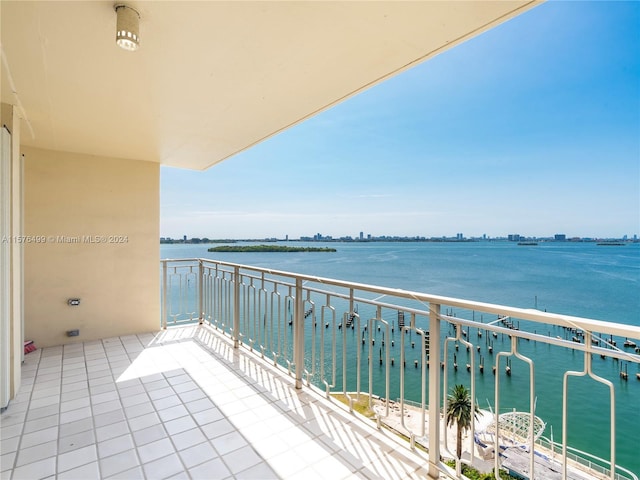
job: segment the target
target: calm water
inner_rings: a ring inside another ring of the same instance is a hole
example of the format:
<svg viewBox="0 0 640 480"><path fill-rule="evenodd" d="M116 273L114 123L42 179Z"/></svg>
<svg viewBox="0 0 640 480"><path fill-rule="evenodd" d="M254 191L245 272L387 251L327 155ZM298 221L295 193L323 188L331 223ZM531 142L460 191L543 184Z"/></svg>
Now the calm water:
<svg viewBox="0 0 640 480"><path fill-rule="evenodd" d="M640 243L618 247L602 247L595 244L551 243L534 246L521 246L505 242L483 243L334 243L337 253L208 253L208 245L161 245L161 258L202 257L319 276L526 308L536 307L541 310L640 326ZM570 445L605 458L609 457L608 390L587 378L570 379L569 400L570 404L568 436ZM557 370L583 369L583 355L569 353L567 349L526 342L520 351L536 360L536 413L548 424L544 436L550 437L552 429L556 442L561 440L562 377ZM618 375L621 366L617 362L597 358L593 360L596 372L612 381L616 388L616 409L617 463L640 474L637 435L640 430L640 381L636 380L637 365L629 365L629 382L623 382ZM512 366L514 374L501 381L501 405L528 411L528 374L524 364L514 361ZM483 409L494 399L494 377L486 374L476 377L476 396ZM469 374L463 370L451 373L450 383L468 383ZM467 353L457 352L459 365L466 363ZM509 348L499 337L495 349ZM481 343L470 331L470 341ZM554 336L564 334L560 330L548 332Z"/></svg>

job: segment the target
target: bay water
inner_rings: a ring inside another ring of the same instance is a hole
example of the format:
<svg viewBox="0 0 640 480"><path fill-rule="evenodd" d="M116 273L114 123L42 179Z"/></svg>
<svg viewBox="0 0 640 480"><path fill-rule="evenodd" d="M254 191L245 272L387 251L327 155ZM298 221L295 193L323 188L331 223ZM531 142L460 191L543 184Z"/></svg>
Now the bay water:
<svg viewBox="0 0 640 480"><path fill-rule="evenodd" d="M213 253L206 250L214 244L183 244L161 245L161 258L206 258L279 270L523 308L535 308L551 312L631 325L640 326L640 244L628 243L622 246L600 246L595 243L543 242L535 246L519 246L514 241L478 242L363 242L322 244L297 242L285 243L294 246L329 246L337 249L336 253ZM588 378L570 378L569 385L568 445L603 458L609 458L609 390ZM535 361L536 414L546 422L545 436L560 442L562 423L562 373L567 370L582 370L584 366L583 354L532 342L520 350ZM628 363L628 382L619 377L622 362L597 358L593 359L595 372L614 383L615 388L617 463L640 476L640 381L636 377L638 364ZM528 396L529 375L526 365L514 359L512 366L513 374L500 384L501 406L529 411ZM476 398L481 408L489 408L494 398L494 377L490 374L476 375ZM469 384L469 374L464 370L450 373L454 378L450 382ZM508 350L509 342L499 337L496 350ZM550 328L548 334L554 336L566 336L566 332ZM469 332L470 341L480 342ZM458 353L464 365L464 353Z"/></svg>

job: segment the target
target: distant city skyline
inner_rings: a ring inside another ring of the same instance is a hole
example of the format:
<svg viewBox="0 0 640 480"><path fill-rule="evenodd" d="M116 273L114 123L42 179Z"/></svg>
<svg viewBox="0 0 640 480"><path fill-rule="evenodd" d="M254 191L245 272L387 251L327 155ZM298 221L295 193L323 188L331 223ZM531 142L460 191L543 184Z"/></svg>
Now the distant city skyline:
<svg viewBox="0 0 640 480"><path fill-rule="evenodd" d="M619 238L640 234L640 32L640 2L562 2L550 1L241 153L203 172L161 167L161 237L251 238L298 237L320 231L335 237L359 234L438 237L464 232L467 237L521 235L528 238L543 232L565 232L572 237Z"/></svg>
<svg viewBox="0 0 640 480"><path fill-rule="evenodd" d="M459 232L453 235L435 236L429 236L419 235L415 236L397 235L373 235L369 233L359 232L354 235L346 234L338 236L326 235L319 232L311 235L304 235L297 237L293 237L287 234L270 237L215 237L207 235L203 236L193 236L185 234L179 237L162 236L160 240L167 240L188 241L192 240L217 241L365 241L374 241L413 240L436 241L441 240L456 241L479 240L499 240L516 241L529 240L552 241L596 241L613 240L638 242L638 234L617 236L583 237L568 235L564 233L557 233L549 235L533 235L527 236L515 233L493 236L485 234L478 236L468 236Z"/></svg>

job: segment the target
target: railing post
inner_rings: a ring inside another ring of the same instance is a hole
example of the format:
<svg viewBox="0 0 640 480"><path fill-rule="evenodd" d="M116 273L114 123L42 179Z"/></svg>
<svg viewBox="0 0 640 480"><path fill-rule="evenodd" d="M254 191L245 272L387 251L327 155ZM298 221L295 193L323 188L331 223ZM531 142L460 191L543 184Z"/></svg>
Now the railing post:
<svg viewBox="0 0 640 480"><path fill-rule="evenodd" d="M233 332L234 348L239 348L240 328L240 269L237 265L236 267L234 267L233 290L233 300L234 304L233 311Z"/></svg>
<svg viewBox="0 0 640 480"><path fill-rule="evenodd" d="M198 279L198 319L200 324L202 324L204 320L204 307L203 295L204 267L202 261L202 259L198 259L199 266Z"/></svg>
<svg viewBox="0 0 640 480"><path fill-rule="evenodd" d="M162 329L167 329L167 320L168 316L167 307L167 261L162 259L162 315L161 319L162 325L161 324Z"/></svg>
<svg viewBox="0 0 640 480"><path fill-rule="evenodd" d="M303 306L302 279L296 276L295 297L294 322L294 328L293 349L295 368L295 385L296 389L301 389L304 369L304 317Z"/></svg>
<svg viewBox="0 0 640 480"><path fill-rule="evenodd" d="M439 465L440 461L440 424L441 370L439 365L441 354L441 344L440 340L441 336L440 305L429 303L429 360L430 364L429 373L429 454L428 477L432 479L439 479L440 471Z"/></svg>

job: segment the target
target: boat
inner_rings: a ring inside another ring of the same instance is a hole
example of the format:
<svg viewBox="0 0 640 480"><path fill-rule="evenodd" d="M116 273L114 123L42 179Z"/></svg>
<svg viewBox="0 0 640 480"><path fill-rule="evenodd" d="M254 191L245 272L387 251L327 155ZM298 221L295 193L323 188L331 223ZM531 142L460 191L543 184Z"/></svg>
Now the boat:
<svg viewBox="0 0 640 480"><path fill-rule="evenodd" d="M625 346L623 347L629 347L634 348L636 347L636 343L631 340L627 339L626 339L623 345Z"/></svg>
<svg viewBox="0 0 640 480"><path fill-rule="evenodd" d="M517 245L522 246L537 246L538 244L538 242L518 242Z"/></svg>

